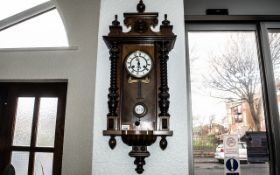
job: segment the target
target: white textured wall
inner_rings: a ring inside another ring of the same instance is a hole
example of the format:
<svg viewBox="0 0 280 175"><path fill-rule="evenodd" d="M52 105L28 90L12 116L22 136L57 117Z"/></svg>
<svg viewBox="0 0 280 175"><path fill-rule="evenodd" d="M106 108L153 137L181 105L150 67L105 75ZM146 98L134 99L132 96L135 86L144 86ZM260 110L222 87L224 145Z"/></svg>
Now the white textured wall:
<svg viewBox="0 0 280 175"><path fill-rule="evenodd" d="M170 54L170 58L168 62L169 83L171 98L170 111L171 117L170 121L172 130L174 130L174 137L168 137L169 145L165 151L161 150L158 144L159 140L152 146L148 148L151 154L146 160L144 175L184 175L188 174L187 133L188 131L187 124L186 85L185 42L183 0L174 0L170 1L162 0L145 0L146 12L159 12L159 18L160 24L163 19L163 15L167 13L169 19L174 26L174 33L177 34L177 40L174 48ZM136 12L136 6L139 0L102 0L101 5L99 31L98 50L96 80L94 123L93 159L93 175L131 175L136 174L135 170L134 159L127 155L132 148L127 146L119 139L117 139L117 145L115 149L111 150L108 145L108 141L109 137L102 136L102 130L106 129L106 114L108 113L107 98L109 83L109 74L110 70L109 53L102 38L103 35L107 35L109 31L109 26L114 18L114 14L119 14L121 23L123 20L123 12Z"/></svg>
<svg viewBox="0 0 280 175"><path fill-rule="evenodd" d="M280 15L280 1L278 0L185 0L185 15L205 15L205 10L211 8L217 9L222 8L230 9L229 10L229 14L232 15Z"/></svg>
<svg viewBox="0 0 280 175"><path fill-rule="evenodd" d="M69 83L68 86L65 127L64 144L62 171L62 175L87 175L91 174L92 148L92 140L93 136L92 132L93 114L95 67L97 51L97 40L99 12L99 1L83 0L81 4L80 0L57 0L59 7L63 14L69 38L70 44L79 47L75 50L61 50L51 49L51 51L41 51L37 49L31 49L23 51L14 50L6 51L0 50L0 81L18 80L22 81L36 79L36 80L55 79L67 79Z"/></svg>

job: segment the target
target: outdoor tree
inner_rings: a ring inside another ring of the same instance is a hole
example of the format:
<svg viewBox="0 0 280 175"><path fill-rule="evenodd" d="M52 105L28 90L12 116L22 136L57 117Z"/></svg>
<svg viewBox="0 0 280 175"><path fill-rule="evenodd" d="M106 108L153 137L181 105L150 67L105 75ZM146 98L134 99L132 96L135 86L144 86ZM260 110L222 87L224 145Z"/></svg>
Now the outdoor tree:
<svg viewBox="0 0 280 175"><path fill-rule="evenodd" d="M262 108L261 87L259 65L259 56L255 32L233 32L225 45L224 39L220 40L217 36L217 42L214 41L212 50L208 51L207 55L202 51L197 51L200 45L202 50L205 45L197 43L196 42L195 36L189 50L192 77L191 80L193 93L206 95L204 90L202 88L208 89L211 93L211 97L222 99L224 101L239 105L245 102L247 103L253 124L251 127L256 130L261 130L261 120L263 115ZM269 37L272 61L274 69L275 78L280 79L280 33L269 33ZM215 43L223 44L219 47L215 48ZM205 72L202 76L201 72L203 72L202 68L206 70L208 74ZM203 57L207 56L212 55L209 59ZM208 60L209 64L204 63ZM223 35L227 37L230 35ZM201 83L202 80L205 83Z"/></svg>
<svg viewBox="0 0 280 175"><path fill-rule="evenodd" d="M280 33L269 33L269 44L271 49L270 50L271 54L272 62L274 69L274 75L276 79L279 79L280 77Z"/></svg>
<svg viewBox="0 0 280 175"><path fill-rule="evenodd" d="M213 124L215 120L215 115L210 115L209 118L209 134L213 133L212 132Z"/></svg>
<svg viewBox="0 0 280 175"><path fill-rule="evenodd" d="M248 103L253 122L254 122L254 128L259 131L261 129L260 116L262 115L261 110L262 103L260 78L257 48L255 39L247 33L240 33L238 34L233 34L228 43L227 49L217 56L217 54L210 59L210 69L211 71L208 77L206 77L207 83L209 87L219 92L214 94L214 96L234 102L240 102L244 101ZM269 35L272 61L274 68L275 76L278 77L277 71L279 73L280 61L280 35L276 33L270 33Z"/></svg>
<svg viewBox="0 0 280 175"><path fill-rule="evenodd" d="M258 61L258 55L255 41L253 36L246 33L235 33L237 34L232 34L232 36L228 42L227 48L219 54L215 54L210 60L210 74L206 77L207 86L214 90L212 95L218 98L224 99L231 102L238 103L247 102L249 107L253 122L254 122L254 129L258 131L261 129L260 117L261 115L261 100L260 81L260 77Z"/></svg>

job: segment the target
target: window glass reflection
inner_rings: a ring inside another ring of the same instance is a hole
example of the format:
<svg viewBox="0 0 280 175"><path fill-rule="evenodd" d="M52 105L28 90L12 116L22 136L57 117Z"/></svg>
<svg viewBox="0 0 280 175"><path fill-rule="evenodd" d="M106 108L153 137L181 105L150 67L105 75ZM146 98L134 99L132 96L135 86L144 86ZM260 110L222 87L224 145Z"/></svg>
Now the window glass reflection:
<svg viewBox="0 0 280 175"><path fill-rule="evenodd" d="M13 143L14 146L30 146L31 137L31 133L33 118L34 106L35 98L33 97L19 97L18 100L16 114L16 118L14 134Z"/></svg>
<svg viewBox="0 0 280 175"><path fill-rule="evenodd" d="M16 174L19 175L27 175L28 170L29 158L29 152L25 152L13 151L12 154L11 160L11 164L14 166Z"/></svg>
<svg viewBox="0 0 280 175"><path fill-rule="evenodd" d="M225 151L223 143L223 139L225 135L232 134L238 135L239 152L238 157L241 162L241 171L243 175L269 175L269 169L267 146L260 146L256 143L263 141L267 144L265 119L264 114L258 58L256 35L255 31L237 32L212 32L189 32L188 35L190 62L192 107L193 127L193 141L194 167L195 175L224 175L224 165Z"/></svg>
<svg viewBox="0 0 280 175"><path fill-rule="evenodd" d="M39 118L38 119L37 139L37 143L36 146L45 147L52 147L54 146L55 132L56 120L57 108L58 98L48 98L44 97L46 98L40 98Z"/></svg>

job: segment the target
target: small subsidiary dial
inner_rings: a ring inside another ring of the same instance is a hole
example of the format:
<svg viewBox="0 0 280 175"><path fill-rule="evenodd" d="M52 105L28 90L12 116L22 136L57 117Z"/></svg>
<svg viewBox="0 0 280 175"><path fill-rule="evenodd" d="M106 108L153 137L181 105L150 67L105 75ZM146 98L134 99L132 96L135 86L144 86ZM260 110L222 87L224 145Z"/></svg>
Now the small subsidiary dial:
<svg viewBox="0 0 280 175"><path fill-rule="evenodd" d="M133 111L136 117L140 118L144 116L147 112L147 108L145 104L140 102L141 103L136 103L134 107Z"/></svg>

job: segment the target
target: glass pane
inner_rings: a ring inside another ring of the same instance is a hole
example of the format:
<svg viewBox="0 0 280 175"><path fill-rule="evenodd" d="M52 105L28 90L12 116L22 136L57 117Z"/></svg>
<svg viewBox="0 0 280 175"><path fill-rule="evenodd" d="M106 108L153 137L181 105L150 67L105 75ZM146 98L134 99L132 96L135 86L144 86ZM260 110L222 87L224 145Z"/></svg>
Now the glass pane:
<svg viewBox="0 0 280 175"><path fill-rule="evenodd" d="M56 9L48 12L19 24L7 29L0 32L0 48L14 48L35 47L51 47L68 46L68 41L64 27L63 23Z"/></svg>
<svg viewBox="0 0 280 175"><path fill-rule="evenodd" d="M279 113L280 111L280 75L280 29L269 30L269 38L272 62L273 63L273 67L275 82L277 96L278 106Z"/></svg>
<svg viewBox="0 0 280 175"><path fill-rule="evenodd" d="M1 1L0 12L0 20L4 19L8 17L16 14L28 9L36 6L42 3L49 1L49 0L14 0L3 0Z"/></svg>
<svg viewBox="0 0 280 175"><path fill-rule="evenodd" d="M38 120L37 139L37 146L46 147L53 147L54 145L55 132L56 120L57 110L58 98L40 98L39 118Z"/></svg>
<svg viewBox="0 0 280 175"><path fill-rule="evenodd" d="M52 175L53 159L53 153L35 153L35 160L34 175Z"/></svg>
<svg viewBox="0 0 280 175"><path fill-rule="evenodd" d="M194 170L196 175L221 175L225 174L224 159L225 155L223 141L224 136L228 134L234 134L238 135L239 145L237 157L241 162L241 170L242 175L269 175L269 169L265 119L264 115L260 76L256 35L255 31L241 32L236 31L234 32L227 31L215 32L188 32L189 41L190 69L191 76L193 129Z"/></svg>
<svg viewBox="0 0 280 175"><path fill-rule="evenodd" d="M15 169L16 175L27 175L28 171L29 157L29 152L21 152L13 151L12 154L11 163L14 167Z"/></svg>
<svg viewBox="0 0 280 175"><path fill-rule="evenodd" d="M31 133L33 117L34 106L35 98L33 97L19 97L18 99L16 113L16 118L14 134L13 143L14 146L30 146L31 137Z"/></svg>

